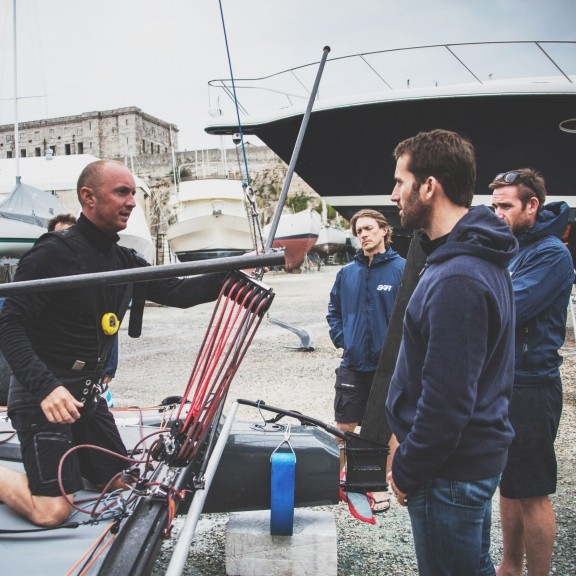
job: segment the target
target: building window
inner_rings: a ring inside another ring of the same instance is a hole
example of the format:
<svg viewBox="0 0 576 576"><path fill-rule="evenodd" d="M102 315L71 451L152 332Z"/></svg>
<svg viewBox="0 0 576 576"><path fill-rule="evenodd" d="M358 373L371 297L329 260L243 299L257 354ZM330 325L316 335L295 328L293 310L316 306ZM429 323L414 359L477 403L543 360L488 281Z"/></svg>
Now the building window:
<svg viewBox="0 0 576 576"><path fill-rule="evenodd" d="M65 144L65 155L71 155L71 145L69 144Z"/></svg>
<svg viewBox="0 0 576 576"><path fill-rule="evenodd" d="M142 153L145 154L146 152L146 142L143 138L142 143Z"/></svg>
<svg viewBox="0 0 576 576"><path fill-rule="evenodd" d="M20 157L24 158L25 156L26 158L26 149L21 149L20 153Z"/></svg>
<svg viewBox="0 0 576 576"><path fill-rule="evenodd" d="M52 151L53 155L56 155L56 147L57 146L54 145L50 146L50 148Z"/></svg>
<svg viewBox="0 0 576 576"><path fill-rule="evenodd" d="M12 156L12 151L8 150L10 151L7 151L7 158L10 159L14 156Z"/></svg>
<svg viewBox="0 0 576 576"><path fill-rule="evenodd" d="M78 148L78 154L82 154L84 153L84 149L83 144L82 142L78 142L77 146Z"/></svg>
<svg viewBox="0 0 576 576"><path fill-rule="evenodd" d="M39 147L35 147L35 155L36 157L40 157L42 155L41 152L41 148Z"/></svg>

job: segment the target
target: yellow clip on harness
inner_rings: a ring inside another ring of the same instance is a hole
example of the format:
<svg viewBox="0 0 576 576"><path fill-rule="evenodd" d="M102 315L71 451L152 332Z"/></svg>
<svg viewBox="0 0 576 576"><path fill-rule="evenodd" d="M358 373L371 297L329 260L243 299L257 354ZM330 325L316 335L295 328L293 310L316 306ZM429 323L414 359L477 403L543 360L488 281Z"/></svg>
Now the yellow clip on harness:
<svg viewBox="0 0 576 576"><path fill-rule="evenodd" d="M109 336L116 334L119 328L120 323L118 317L113 313L107 313L103 315L101 322L102 329L104 333Z"/></svg>

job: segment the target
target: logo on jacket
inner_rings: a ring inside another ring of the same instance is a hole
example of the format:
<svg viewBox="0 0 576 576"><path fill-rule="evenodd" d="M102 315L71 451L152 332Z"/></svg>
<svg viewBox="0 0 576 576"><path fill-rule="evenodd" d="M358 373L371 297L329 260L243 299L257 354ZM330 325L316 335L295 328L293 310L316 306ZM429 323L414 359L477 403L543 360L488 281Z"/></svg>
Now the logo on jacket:
<svg viewBox="0 0 576 576"><path fill-rule="evenodd" d="M392 285L383 285L381 284L377 286L377 291L392 291L393 287Z"/></svg>

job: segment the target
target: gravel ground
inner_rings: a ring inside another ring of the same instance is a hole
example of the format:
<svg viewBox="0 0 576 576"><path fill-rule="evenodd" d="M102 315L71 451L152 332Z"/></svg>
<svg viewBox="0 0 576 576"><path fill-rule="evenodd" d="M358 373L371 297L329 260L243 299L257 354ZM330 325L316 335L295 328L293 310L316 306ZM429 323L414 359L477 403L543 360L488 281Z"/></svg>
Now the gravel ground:
<svg viewBox="0 0 576 576"><path fill-rule="evenodd" d="M264 320L231 386L227 404L238 398L261 399L270 404L294 409L332 424L332 408L334 369L339 365L339 352L334 349L329 339L325 315L328 298L338 267L326 267L319 271L302 274L268 273L263 280L274 289L276 296L269 313L271 317L308 331L313 337L316 348L312 353L290 349L300 343L293 333ZM120 366L112 389L116 405L140 405L156 403L168 395L183 393L200 343L213 308L211 304L184 311L148 305L145 312L143 334L139 340L129 339L125 326L120 333ZM338 576L374 575L413 576L417 571L407 510L392 503L391 509L374 526L359 522L350 515L345 504L324 508L334 512L338 533ZM559 463L559 490L553 498L557 515L558 529L552 572L558 576L576 576L576 480L574 476L576 435L576 351L569 313L569 331L564 353L563 379L565 392L564 413L556 445ZM199 576L225 576L225 535L228 516L224 513L201 516L184 574ZM165 573L182 520L177 519L172 539L164 544L153 574L159 576ZM501 555L501 535L498 517L498 499L494 498L492 555L496 564ZM240 407L237 418L245 420L259 419L254 409Z"/></svg>

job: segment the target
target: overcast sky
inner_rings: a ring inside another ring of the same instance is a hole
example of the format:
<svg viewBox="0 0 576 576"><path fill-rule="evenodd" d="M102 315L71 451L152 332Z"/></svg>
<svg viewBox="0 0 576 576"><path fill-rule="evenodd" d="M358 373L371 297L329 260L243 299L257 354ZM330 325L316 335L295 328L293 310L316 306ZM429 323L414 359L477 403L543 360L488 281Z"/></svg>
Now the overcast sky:
<svg viewBox="0 0 576 576"><path fill-rule="evenodd" d="M17 0L18 30L18 117L20 121L41 119L134 105L146 112L179 126L179 150L220 146L218 138L204 134L209 104L207 81L230 76L219 4L219 0ZM235 78L259 77L320 59L324 45L332 46L331 58L361 52L428 44L507 40L576 40L576 0L294 0L221 0ZM13 93L12 0L0 0L0 124L14 123Z"/></svg>

